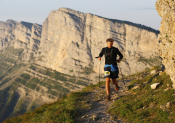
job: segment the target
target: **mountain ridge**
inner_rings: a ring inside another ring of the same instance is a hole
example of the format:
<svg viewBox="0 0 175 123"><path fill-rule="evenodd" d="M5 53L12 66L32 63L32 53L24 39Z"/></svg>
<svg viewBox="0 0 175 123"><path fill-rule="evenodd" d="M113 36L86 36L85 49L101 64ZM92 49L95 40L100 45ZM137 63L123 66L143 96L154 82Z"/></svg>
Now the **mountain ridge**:
<svg viewBox="0 0 175 123"><path fill-rule="evenodd" d="M89 85L96 84L99 76L99 68L101 72L100 75L102 81L104 60L103 58L100 65L98 60L95 59L102 47L105 47L105 40L110 37L114 39L114 46L118 48L123 54L124 58L119 65L123 74L128 75L150 68L155 65L160 65L161 60L157 53L157 33L151 32L150 31L118 22L113 22L107 19L98 17L98 16L91 14L87 14L69 9L61 8L62 9L52 11L46 19L42 26L34 23L34 24L27 22L17 22L12 20L8 20L6 22L0 22L0 38L1 42L0 47L0 86L2 92L7 87L11 87L6 92L8 96L0 102L3 110L0 109L0 113L8 108L9 103L6 103L6 100L11 103L15 97L15 104L13 110L9 109L4 113L5 117L0 117L0 121L2 121L6 118L18 115L28 111L31 111L44 103L52 102L71 92L80 90ZM21 68L26 68L22 71L20 71Z"/></svg>

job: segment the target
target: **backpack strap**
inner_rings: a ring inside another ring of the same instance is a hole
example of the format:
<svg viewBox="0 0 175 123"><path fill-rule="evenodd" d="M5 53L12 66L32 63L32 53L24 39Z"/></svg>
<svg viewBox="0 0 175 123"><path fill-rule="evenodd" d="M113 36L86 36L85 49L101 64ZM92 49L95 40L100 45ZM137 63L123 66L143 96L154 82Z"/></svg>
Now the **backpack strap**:
<svg viewBox="0 0 175 123"><path fill-rule="evenodd" d="M106 51L106 47L105 50L105 59L107 56Z"/></svg>
<svg viewBox="0 0 175 123"><path fill-rule="evenodd" d="M113 50L111 47L111 55Z"/></svg>

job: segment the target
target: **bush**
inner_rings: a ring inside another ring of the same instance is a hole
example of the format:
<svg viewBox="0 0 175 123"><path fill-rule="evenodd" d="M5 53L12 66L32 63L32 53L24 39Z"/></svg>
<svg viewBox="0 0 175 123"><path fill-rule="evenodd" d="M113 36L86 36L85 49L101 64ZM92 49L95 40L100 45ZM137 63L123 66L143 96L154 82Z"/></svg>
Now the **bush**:
<svg viewBox="0 0 175 123"><path fill-rule="evenodd" d="M36 70L35 66L31 65L29 68L33 70Z"/></svg>
<svg viewBox="0 0 175 123"><path fill-rule="evenodd" d="M70 78L68 81L72 83L75 83L76 81L76 79L74 78Z"/></svg>
<svg viewBox="0 0 175 123"><path fill-rule="evenodd" d="M94 73L93 68L92 67L88 68L89 67L84 67L83 70L82 74L87 74L88 75L92 73Z"/></svg>
<svg viewBox="0 0 175 123"><path fill-rule="evenodd" d="M56 80L67 81L67 78L63 76L56 76L55 78Z"/></svg>
<svg viewBox="0 0 175 123"><path fill-rule="evenodd" d="M53 87L53 86L47 83L41 81L40 84L41 85L48 88L48 89L52 89Z"/></svg>
<svg viewBox="0 0 175 123"><path fill-rule="evenodd" d="M51 95L58 96L58 92L54 91L50 89L47 91L47 92L51 94Z"/></svg>
<svg viewBox="0 0 175 123"><path fill-rule="evenodd" d="M35 89L37 85L31 82L30 82L26 84L27 87L31 89Z"/></svg>
<svg viewBox="0 0 175 123"><path fill-rule="evenodd" d="M48 70L44 71L44 74L49 76L53 76L54 73L53 73Z"/></svg>
<svg viewBox="0 0 175 123"><path fill-rule="evenodd" d="M37 78L33 78L29 81L37 84L41 81Z"/></svg>
<svg viewBox="0 0 175 123"><path fill-rule="evenodd" d="M81 85L87 86L86 82L82 81L83 80L78 80L76 83L76 84Z"/></svg>
<svg viewBox="0 0 175 123"><path fill-rule="evenodd" d="M19 75L26 80L29 80L30 79L30 75L28 74L21 74L23 75Z"/></svg>
<svg viewBox="0 0 175 123"><path fill-rule="evenodd" d="M23 85L25 85L27 81L23 79L19 78L16 78L15 81Z"/></svg>

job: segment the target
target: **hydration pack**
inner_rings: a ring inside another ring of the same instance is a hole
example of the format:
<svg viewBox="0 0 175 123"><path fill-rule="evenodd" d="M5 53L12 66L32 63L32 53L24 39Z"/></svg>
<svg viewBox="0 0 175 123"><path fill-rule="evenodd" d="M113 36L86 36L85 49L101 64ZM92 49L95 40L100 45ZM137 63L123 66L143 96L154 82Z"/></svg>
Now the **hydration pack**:
<svg viewBox="0 0 175 123"><path fill-rule="evenodd" d="M112 53L113 49L111 47L111 53L110 54L106 53L106 47L105 50L105 58L109 59L110 57L112 59L113 58Z"/></svg>

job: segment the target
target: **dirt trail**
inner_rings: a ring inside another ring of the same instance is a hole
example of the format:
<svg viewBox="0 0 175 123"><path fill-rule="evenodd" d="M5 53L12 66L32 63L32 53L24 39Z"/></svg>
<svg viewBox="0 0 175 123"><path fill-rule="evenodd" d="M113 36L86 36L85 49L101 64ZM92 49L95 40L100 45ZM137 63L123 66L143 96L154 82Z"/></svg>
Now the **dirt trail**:
<svg viewBox="0 0 175 123"><path fill-rule="evenodd" d="M106 101L106 96L107 96L106 92L105 85L103 85L98 89L94 90L87 95L88 96L87 101L88 103L92 108L87 111L80 111L83 113L81 113L82 115L78 117L76 122L79 123L113 123L124 123L124 121L123 120L116 117L112 116L107 112L109 108L111 108L112 105L114 101L126 95L130 94L130 92L128 92L126 87L129 85L131 80L125 80L125 84L126 84L125 86L121 80L118 82L120 88L117 92L115 89L113 84L111 84L111 101Z"/></svg>

